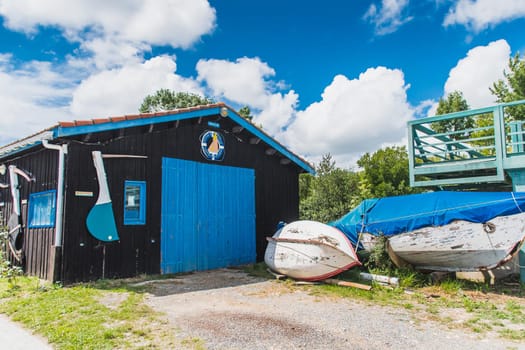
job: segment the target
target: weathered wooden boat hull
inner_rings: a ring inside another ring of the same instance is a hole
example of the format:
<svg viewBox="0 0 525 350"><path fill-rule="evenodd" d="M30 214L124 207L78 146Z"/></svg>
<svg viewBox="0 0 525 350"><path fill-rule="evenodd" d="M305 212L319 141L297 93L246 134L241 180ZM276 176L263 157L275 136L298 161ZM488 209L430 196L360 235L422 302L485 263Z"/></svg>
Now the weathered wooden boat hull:
<svg viewBox="0 0 525 350"><path fill-rule="evenodd" d="M497 217L484 224L458 220L446 225L435 227L427 227L389 237L388 242L388 248L389 254L394 263L399 266L407 264L411 265L418 269L434 271L476 271L493 269L506 263L518 252L525 239L525 213ZM376 237L366 234L363 238L363 246L369 250L373 248Z"/></svg>
<svg viewBox="0 0 525 350"><path fill-rule="evenodd" d="M265 262L271 270L295 279L310 281L322 280L334 276L360 263L350 242L345 235L333 227L312 221L296 221L285 226L276 232L273 237L268 237L268 244L265 254Z"/></svg>

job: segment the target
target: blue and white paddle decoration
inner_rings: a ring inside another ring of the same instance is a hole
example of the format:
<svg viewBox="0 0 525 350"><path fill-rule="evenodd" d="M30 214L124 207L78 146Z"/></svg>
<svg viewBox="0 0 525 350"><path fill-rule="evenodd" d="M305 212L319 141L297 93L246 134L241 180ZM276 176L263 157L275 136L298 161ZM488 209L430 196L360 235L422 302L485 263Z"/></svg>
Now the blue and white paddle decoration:
<svg viewBox="0 0 525 350"><path fill-rule="evenodd" d="M92 154L94 165L96 170L99 187L99 196L94 206L90 211L87 217L86 222L87 228L91 235L101 241L110 242L119 240L119 236L117 231L115 219L107 181L106 174L104 167L102 155L100 151L93 151Z"/></svg>

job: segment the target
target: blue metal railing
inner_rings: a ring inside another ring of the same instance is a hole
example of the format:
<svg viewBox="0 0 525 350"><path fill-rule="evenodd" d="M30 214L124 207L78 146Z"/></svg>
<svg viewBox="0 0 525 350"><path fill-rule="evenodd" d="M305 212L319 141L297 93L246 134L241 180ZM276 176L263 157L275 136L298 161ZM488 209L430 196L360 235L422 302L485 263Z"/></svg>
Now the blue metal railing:
<svg viewBox="0 0 525 350"><path fill-rule="evenodd" d="M525 120L525 113L520 114L521 110L525 111L525 100L478 109L414 120L408 123L409 131L409 152L410 180L412 186L429 186L458 185L470 183L499 182L505 182L505 171L525 168Z"/></svg>

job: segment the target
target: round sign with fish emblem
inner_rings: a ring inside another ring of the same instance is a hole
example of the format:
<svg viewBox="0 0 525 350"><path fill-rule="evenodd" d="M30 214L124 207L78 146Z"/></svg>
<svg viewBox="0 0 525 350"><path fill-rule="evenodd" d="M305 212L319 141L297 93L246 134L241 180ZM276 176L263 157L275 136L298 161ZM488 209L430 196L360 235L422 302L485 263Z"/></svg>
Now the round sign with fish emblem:
<svg viewBox="0 0 525 350"><path fill-rule="evenodd" d="M223 136L219 133L215 131L207 131L202 134L200 138L201 146L201 152L204 157L209 160L216 161L221 161L224 159L225 149L224 140Z"/></svg>

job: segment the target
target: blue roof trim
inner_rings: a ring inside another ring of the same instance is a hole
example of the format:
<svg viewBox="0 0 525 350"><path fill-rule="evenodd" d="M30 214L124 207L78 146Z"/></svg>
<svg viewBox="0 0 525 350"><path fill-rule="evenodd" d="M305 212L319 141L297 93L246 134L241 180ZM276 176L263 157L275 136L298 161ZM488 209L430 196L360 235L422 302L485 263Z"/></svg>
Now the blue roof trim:
<svg viewBox="0 0 525 350"><path fill-rule="evenodd" d="M230 112L228 116L233 120L261 139L262 140L283 155L291 160L300 167L310 174L315 175L315 169L307 163L291 152L268 135L231 109L229 108Z"/></svg>
<svg viewBox="0 0 525 350"><path fill-rule="evenodd" d="M4 153L0 155L0 159L5 158L24 151L32 148L38 145L42 144L42 141L35 141L35 142L21 146L8 152Z"/></svg>
<svg viewBox="0 0 525 350"><path fill-rule="evenodd" d="M215 114L219 114L222 108L228 108L228 117L262 140L305 171L311 174L315 174L314 168L287 149L271 137L245 119L238 114L232 109L225 105L202 109L159 116L155 116L130 120L78 126L66 127L57 126L53 131L53 138L73 136L83 134L106 131L124 128L141 126L195 118L204 117Z"/></svg>
<svg viewBox="0 0 525 350"><path fill-rule="evenodd" d="M53 133L49 130L45 130L38 133L4 146L0 147L0 159L5 158L34 147L41 144L43 140L48 140L53 137Z"/></svg>

